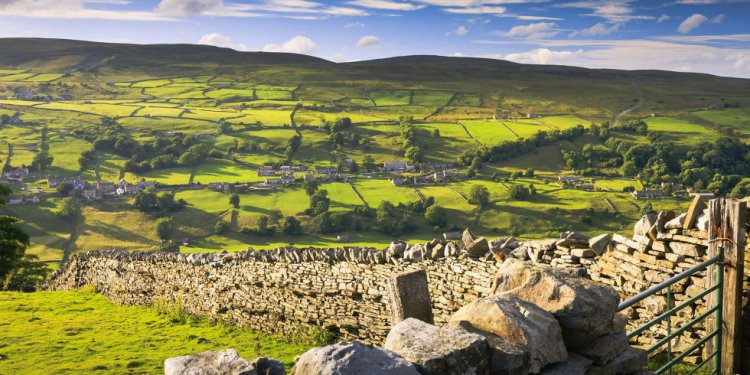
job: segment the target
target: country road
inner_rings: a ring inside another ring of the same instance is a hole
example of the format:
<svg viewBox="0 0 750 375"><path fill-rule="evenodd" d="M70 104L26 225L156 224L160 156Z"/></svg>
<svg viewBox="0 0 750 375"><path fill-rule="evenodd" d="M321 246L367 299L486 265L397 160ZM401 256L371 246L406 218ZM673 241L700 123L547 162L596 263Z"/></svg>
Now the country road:
<svg viewBox="0 0 750 375"><path fill-rule="evenodd" d="M636 82L631 82L632 85L636 91L637 95L637 104L624 110L617 115L615 117L613 121L613 125L616 125L621 117L622 116L642 106L643 102L643 96L641 91L639 88L635 83Z"/></svg>

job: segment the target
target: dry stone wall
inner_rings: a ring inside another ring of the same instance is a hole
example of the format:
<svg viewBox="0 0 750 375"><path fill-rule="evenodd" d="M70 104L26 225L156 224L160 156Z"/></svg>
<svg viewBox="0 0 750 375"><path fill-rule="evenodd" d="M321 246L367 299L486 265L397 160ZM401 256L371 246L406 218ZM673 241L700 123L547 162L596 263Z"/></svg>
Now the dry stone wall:
<svg viewBox="0 0 750 375"><path fill-rule="evenodd" d="M50 290L65 290L91 285L114 302L129 305L149 305L156 302L182 305L187 312L226 321L271 333L288 333L310 325L321 326L339 333L342 338L356 338L373 343L382 343L391 327L391 308L389 304L387 282L393 273L422 268L427 270L436 325L444 325L459 307L489 293L497 263L493 261L476 260L463 256L449 256L438 260L385 262L386 258L374 256L385 252L368 249L277 249L270 251L254 251L226 254L177 254L110 251L96 251L72 256L67 267L53 275L48 284Z"/></svg>
<svg viewBox="0 0 750 375"><path fill-rule="evenodd" d="M614 287L624 300L706 260L706 231L700 230L705 221L698 220L691 229L682 229L684 216L643 217L636 226L633 237L605 235L589 238L573 232L563 232L560 239L522 242L511 239L484 240L465 232L462 244L435 241L411 246L395 242L386 251L366 248L315 249L282 248L265 251L249 250L241 253L179 254L108 251L96 251L72 256L68 264L53 274L48 283L48 289L65 290L91 285L115 302L130 305L149 305L155 303L179 304L189 312L271 333L289 333L312 326L321 326L336 333L343 339L358 339L376 344L382 343L392 325L387 281L393 274L422 268L427 272L435 324L444 326L459 307L491 293L492 282L498 269L498 260L513 257L573 270ZM631 330L666 310L667 303L665 295L650 297L626 312ZM671 289L673 305L687 300L706 289L703 274L683 280ZM677 328L699 314L703 307L703 300L699 300L672 320L672 327ZM686 348L704 333L701 326L687 330L672 346L677 351ZM667 333L666 323L647 331L637 339L639 344L650 345ZM746 270L744 308L747 317L750 310L747 303L750 285ZM699 361L697 353L690 360Z"/></svg>

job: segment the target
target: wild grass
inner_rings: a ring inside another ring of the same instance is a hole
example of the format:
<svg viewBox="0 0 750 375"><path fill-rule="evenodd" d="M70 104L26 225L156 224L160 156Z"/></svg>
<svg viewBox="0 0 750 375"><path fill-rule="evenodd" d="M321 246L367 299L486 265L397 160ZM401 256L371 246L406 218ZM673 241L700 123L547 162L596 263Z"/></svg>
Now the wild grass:
<svg viewBox="0 0 750 375"><path fill-rule="evenodd" d="M164 359L205 351L235 348L243 357L252 359L260 355L281 359L289 369L293 363L294 357L329 338L323 331L303 332L292 337L262 335L247 329L211 322L186 314L179 304L157 302L154 307L116 306L91 288L75 291L57 292L18 293L0 292L0 335L4 338L0 350L0 374L51 374L108 373L162 373Z"/></svg>

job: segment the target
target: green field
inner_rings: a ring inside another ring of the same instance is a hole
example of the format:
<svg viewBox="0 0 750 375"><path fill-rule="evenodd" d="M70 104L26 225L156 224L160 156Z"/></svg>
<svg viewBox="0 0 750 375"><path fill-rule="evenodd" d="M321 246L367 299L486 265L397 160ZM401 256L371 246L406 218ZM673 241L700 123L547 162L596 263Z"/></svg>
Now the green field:
<svg viewBox="0 0 750 375"><path fill-rule="evenodd" d="M46 175L81 176L88 181L146 180L160 183L163 190L183 190L190 181L204 185L216 182L256 184L267 179L257 175L257 169L266 164L301 166L309 172L316 166L333 166L346 157L360 163L367 154L379 165L389 161L406 161L408 145L422 148L424 163L460 163L449 169L465 175L472 160L460 159L466 153L490 149L501 143L529 139L542 130L554 137L557 131L607 122L634 103L634 84L643 94L643 106L623 116L625 121L642 119L649 124L646 136L626 130L542 140L521 154L485 155L468 180L433 186L397 187L388 182L389 174L352 173L352 184L371 208L383 202L408 203L430 195L450 212L449 226L473 228L488 235L536 238L553 235L560 229L577 229L593 235L603 231L627 231L643 203L621 192L625 186L645 187L632 176L621 176L621 161L615 158L606 166L603 161L587 170L600 191L563 190L551 180L562 174L577 174L562 155L574 155L590 144L610 150L660 142L684 154L700 144L728 134L749 144L750 118L747 81L718 77L712 82L688 76L659 75L659 79L634 73L627 78L562 67L559 74L486 60L455 60L439 57L410 57L408 61L364 61L331 65L324 62L298 61L302 56L273 55L274 63L256 63L254 53L246 53L241 62L220 49L177 60L168 53L146 57L112 50L113 60L102 60L95 72L69 69L80 49L60 49L55 42L33 41L24 43L45 43L43 50L62 59L29 60L22 64L7 59L18 46L9 46L0 57L0 95L0 115L20 114L21 122L0 125L0 159L10 159L10 167L30 165L47 129L46 144L54 161L45 171L35 171L23 182L29 187L43 186ZM189 204L181 213L168 213L179 222L176 236L189 237L193 245L182 251L242 250L248 246L263 248L292 243L334 247L336 233L308 233L297 238L240 235L242 227L254 227L259 217L266 215L279 227L284 217L295 215L308 231L314 219L304 214L310 200L300 187L258 191L250 187L235 214L229 209L227 193L191 188L176 193ZM31 252L50 262L61 260L64 247L73 252L104 248L153 249L159 244L152 228L157 215L135 211L130 197L86 204L85 219L69 242L71 230L53 214L60 198L52 195L42 202L5 209L17 214L32 235ZM154 145L181 134L196 136L184 142L201 142L210 154L194 165L159 169L140 174L124 170L129 158L140 164ZM82 152L93 148L97 137L110 130L138 142L144 153L99 146L91 166L81 171L78 160ZM363 203L346 182L320 182L329 192L332 211L347 212ZM365 231L349 233L352 244L380 245L394 239L377 231L372 218L364 220ZM464 198L477 183L489 188L494 205L481 211ZM355 126L342 132L348 140L335 146L325 124L348 116ZM400 236L408 240L423 240L441 234L415 213L415 232ZM539 193L525 201L509 200L507 189L513 185L533 183ZM15 100L14 93L21 87L44 97L70 96L74 99L52 102ZM398 124L410 117L416 134L406 143ZM512 173L533 168L538 177L500 182ZM229 222L233 231L220 237L212 232L217 221ZM292 152L286 148L294 135L301 136L301 146ZM675 208L686 203L667 199L653 204ZM435 172L417 163L417 171L404 179ZM594 211L593 225L581 222L582 215ZM117 123L108 130L102 123L107 116ZM706 111L707 107L724 102L728 108ZM680 163L674 163L672 177L679 176ZM221 119L232 125L220 134ZM152 61L165 61L156 69ZM81 45L80 51L95 51Z"/></svg>
<svg viewBox="0 0 750 375"><path fill-rule="evenodd" d="M288 338L256 334L249 330L217 324L173 314L161 313L155 308L116 305L89 289L79 291L59 292L18 293L0 292L0 336L4 337L1 349L0 374L51 374L110 373L162 373L164 359L205 351L235 348L244 358L256 358L259 344L261 355L282 360L288 368L292 366L295 357L313 346L309 339L302 338L292 344ZM201 344L199 338L206 339Z"/></svg>
<svg viewBox="0 0 750 375"><path fill-rule="evenodd" d="M415 192L409 188L405 187L399 187L395 186L390 182L386 180L374 179L368 180L358 180L353 184L357 190L362 196L369 206L375 208L379 206L381 202L388 201L394 204L414 202L420 199Z"/></svg>
<svg viewBox="0 0 750 375"><path fill-rule="evenodd" d="M519 138L513 132L499 122L494 120L466 120L460 122L467 130L472 137L482 144L491 145L500 143L504 141L511 141Z"/></svg>

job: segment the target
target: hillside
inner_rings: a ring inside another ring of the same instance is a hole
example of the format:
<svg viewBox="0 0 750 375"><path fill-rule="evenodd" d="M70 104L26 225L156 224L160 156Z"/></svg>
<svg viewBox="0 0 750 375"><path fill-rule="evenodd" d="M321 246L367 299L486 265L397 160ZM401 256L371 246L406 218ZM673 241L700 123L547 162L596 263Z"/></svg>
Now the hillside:
<svg viewBox="0 0 750 375"><path fill-rule="evenodd" d="M262 248L292 243L323 246L337 243L339 234L351 244L378 245L400 238L423 242L452 229L471 227L480 232L527 238L551 237L561 230L625 232L643 209L684 209L687 205L686 187L703 187L722 195L747 191L750 120L750 80L671 72L598 70L571 67L526 65L488 59L411 56L339 64L308 56L231 50L207 46L111 44L47 39L0 39L0 160L4 163L2 181L16 191L4 212L19 217L32 237L31 252L53 267L72 253L104 248L157 249L165 239L183 244L181 251L239 251L251 246ZM57 214L67 195L83 206L75 224ZM636 200L628 190L659 189L669 186L661 200ZM172 230L159 238L154 225L163 216L174 220ZM471 195L480 187L486 188L485 203L479 204ZM312 180L328 195L314 197L307 181ZM157 189L146 205L140 195L150 187ZM228 201L234 192L240 194L236 205Z"/></svg>

